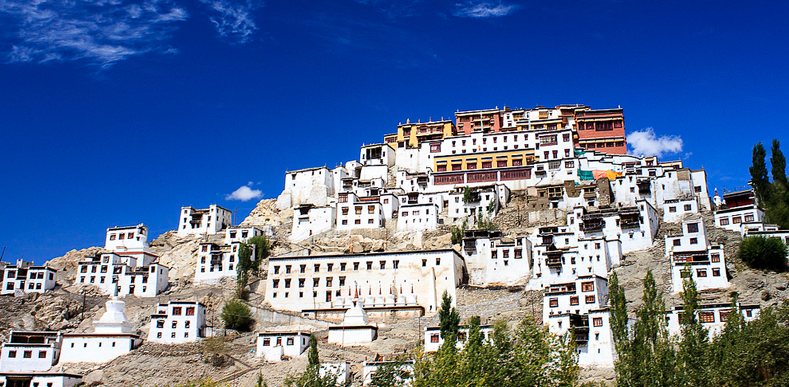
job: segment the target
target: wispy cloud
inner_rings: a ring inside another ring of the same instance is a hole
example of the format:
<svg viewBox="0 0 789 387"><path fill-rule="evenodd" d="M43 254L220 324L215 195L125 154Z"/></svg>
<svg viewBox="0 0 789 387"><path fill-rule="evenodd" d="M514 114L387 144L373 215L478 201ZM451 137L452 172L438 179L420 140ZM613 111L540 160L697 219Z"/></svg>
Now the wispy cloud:
<svg viewBox="0 0 789 387"><path fill-rule="evenodd" d="M456 3L452 14L457 17L483 18L500 17L508 15L517 10L521 6L512 4L508 5L500 2L499 3L481 2L469 1L465 3Z"/></svg>
<svg viewBox="0 0 789 387"><path fill-rule="evenodd" d="M85 60L106 69L118 62L133 56L149 52L172 53L173 49L163 43L176 27L176 23L185 20L188 16L187 11L168 0L144 0L131 4L118 0L75 1L71 0L1 0L0 5L0 33L12 37L6 53L8 62L40 62Z"/></svg>
<svg viewBox="0 0 789 387"><path fill-rule="evenodd" d="M236 200L244 202L254 199L262 198L263 194L261 190L255 190L251 189L252 183L253 182L249 182L248 184L240 187L236 190L230 194L225 196L225 200Z"/></svg>
<svg viewBox="0 0 789 387"><path fill-rule="evenodd" d="M647 128L643 130L631 132L627 136L627 141L631 149L631 154L639 156L656 156L661 157L665 154L674 154L682 152L683 146L683 140L678 136L665 136L657 137L652 128Z"/></svg>
<svg viewBox="0 0 789 387"><path fill-rule="evenodd" d="M258 29L255 22L253 11L263 6L263 2L251 0L199 0L204 4L215 14L210 18L216 29L220 37L227 40L232 43L243 44L249 42L252 38L254 32Z"/></svg>

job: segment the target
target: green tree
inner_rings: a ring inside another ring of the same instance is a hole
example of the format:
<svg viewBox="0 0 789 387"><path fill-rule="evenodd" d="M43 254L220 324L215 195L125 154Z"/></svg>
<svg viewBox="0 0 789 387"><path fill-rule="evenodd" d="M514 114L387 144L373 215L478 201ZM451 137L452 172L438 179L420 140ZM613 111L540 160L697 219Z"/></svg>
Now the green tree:
<svg viewBox="0 0 789 387"><path fill-rule="evenodd" d="M785 170L786 164L785 158L780 149L780 144L777 139L773 139L771 151L771 156L770 160L771 164L771 170L774 184L779 184L785 187L787 186L787 179Z"/></svg>
<svg viewBox="0 0 789 387"><path fill-rule="evenodd" d="M372 376L369 386L376 387L398 387L405 386L407 381L412 378L412 374L405 365L407 363L401 359L397 359L397 360L380 364Z"/></svg>
<svg viewBox="0 0 789 387"><path fill-rule="evenodd" d="M226 328L241 331L248 331L254 321L251 316L250 308L242 301L237 299L233 299L226 302L221 314L221 316Z"/></svg>
<svg viewBox="0 0 789 387"><path fill-rule="evenodd" d="M625 293L624 289L619 283L617 274L614 271L609 278L610 323L616 356L615 369L618 386L629 386L634 385L634 377L631 371L634 367L633 362L634 361L630 347L630 341L628 325L628 318Z"/></svg>
<svg viewBox="0 0 789 387"><path fill-rule="evenodd" d="M247 241L247 245L254 246L255 259L251 264L251 268L256 270L256 271L260 269L262 261L263 261L269 257L271 250L271 244L265 235L259 235L251 238Z"/></svg>
<svg viewBox="0 0 789 387"><path fill-rule="evenodd" d="M236 295L240 298L246 298L245 295L246 288L248 284L249 275L249 271L252 267L252 262L251 258L252 254L252 248L243 242L239 247L238 254L238 260L236 264L237 279L236 290Z"/></svg>
<svg viewBox="0 0 789 387"><path fill-rule="evenodd" d="M740 243L738 254L741 260L752 268L769 269L779 271L783 270L786 266L787 246L778 238L768 238L760 236L751 236L742 239Z"/></svg>
<svg viewBox="0 0 789 387"><path fill-rule="evenodd" d="M442 295L442 304L439 310L440 332L440 336L445 340L445 344L451 338L452 340L456 339L459 330L460 316L456 309L452 305L452 298L445 289Z"/></svg>
<svg viewBox="0 0 789 387"><path fill-rule="evenodd" d="M677 353L677 386L699 387L709 385L708 371L709 367L710 349L708 339L708 331L702 325L697 317L699 306L698 294L695 281L691 278L684 280L681 297L683 302L683 310L680 321L681 329L681 339ZM689 263L685 269L690 270Z"/></svg>
<svg viewBox="0 0 789 387"><path fill-rule="evenodd" d="M284 385L290 387L333 387L337 386L336 376L328 372L324 377L320 377L320 363L318 351L317 340L314 334L310 334L310 346L308 354L308 364L304 373L297 378L295 378L289 375L285 379Z"/></svg>
<svg viewBox="0 0 789 387"><path fill-rule="evenodd" d="M463 196L463 200L464 204L470 204L472 201L472 192L470 188L465 186Z"/></svg>
<svg viewBox="0 0 789 387"><path fill-rule="evenodd" d="M752 166L748 168L751 176L751 184L754 189L757 200L761 203L762 206L769 202L770 196L770 182L768 178L768 174L765 162L766 152L761 142L754 146L752 158Z"/></svg>

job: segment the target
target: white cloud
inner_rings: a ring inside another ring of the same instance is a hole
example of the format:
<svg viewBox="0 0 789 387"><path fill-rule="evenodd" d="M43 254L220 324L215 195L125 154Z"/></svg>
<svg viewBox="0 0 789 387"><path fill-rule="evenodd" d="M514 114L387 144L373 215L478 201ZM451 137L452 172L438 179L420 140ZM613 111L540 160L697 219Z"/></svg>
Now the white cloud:
<svg viewBox="0 0 789 387"><path fill-rule="evenodd" d="M678 136L662 136L658 138L654 132L653 128L647 128L640 131L634 131L627 135L627 141L631 149L631 154L639 156L656 156L661 157L665 154L675 154L681 152L683 148L683 140Z"/></svg>
<svg viewBox="0 0 789 387"><path fill-rule="evenodd" d="M210 17L220 37L235 43L243 44L248 42L257 28L252 12L256 9L262 7L262 2L251 0L242 1L226 0L199 0L217 15Z"/></svg>
<svg viewBox="0 0 789 387"><path fill-rule="evenodd" d="M143 0L137 4L125 5L117 0L74 1L70 0L1 0L0 5L0 33L10 37L10 52L5 53L9 62L36 62L84 60L104 68L110 67L115 63L132 56L154 51L166 53L168 48L162 41L168 39L175 28L174 23L185 20L188 16L186 11L169 0Z"/></svg>
<svg viewBox="0 0 789 387"><path fill-rule="evenodd" d="M225 196L225 200L237 200L245 202L254 199L262 198L263 194L261 190L255 190L251 189L249 185L242 186L230 194Z"/></svg>
<svg viewBox="0 0 789 387"><path fill-rule="evenodd" d="M479 2L477 3L470 1L465 3L456 3L453 15L457 17L485 18L494 17L500 17L505 16L513 12L520 7L517 5L505 5L500 2L496 4L487 2Z"/></svg>

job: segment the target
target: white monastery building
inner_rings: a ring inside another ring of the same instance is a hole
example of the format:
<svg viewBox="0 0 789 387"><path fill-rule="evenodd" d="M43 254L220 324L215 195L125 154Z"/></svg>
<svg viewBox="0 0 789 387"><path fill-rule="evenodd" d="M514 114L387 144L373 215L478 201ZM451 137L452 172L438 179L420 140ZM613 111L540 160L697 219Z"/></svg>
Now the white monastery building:
<svg viewBox="0 0 789 387"><path fill-rule="evenodd" d="M64 335L59 364L76 362L105 363L119 356L128 353L142 344L142 340L134 333L124 313L125 303L114 297L105 303L105 312L99 320L94 322L94 333L68 333Z"/></svg>
<svg viewBox="0 0 789 387"><path fill-rule="evenodd" d="M725 288L729 286L727 275L723 246L711 245L708 239L703 221L700 217L687 219L682 222L682 235L665 235L665 244L666 254L670 260L672 283L674 294L683 291L683 281L687 278L692 278L696 283L697 290L703 290Z"/></svg>
<svg viewBox="0 0 789 387"><path fill-rule="evenodd" d="M24 331L11 331L8 342L3 343L0 352L0 372L23 372L46 371L56 364L59 358L62 340L62 336L60 332Z"/></svg>
<svg viewBox="0 0 789 387"><path fill-rule="evenodd" d="M266 235L263 229L253 226L238 226L225 229L225 237L222 245L210 242L205 242L201 243L198 251L198 257L197 266L195 272L195 283L218 283L222 278L229 277L235 278L237 275L238 253L241 244L256 236ZM253 253L251 260L256 259Z"/></svg>
<svg viewBox="0 0 789 387"><path fill-rule="evenodd" d="M232 225L232 211L214 204L207 209L196 209L190 206L181 208L177 235L182 237L190 235L213 235Z"/></svg>
<svg viewBox="0 0 789 387"><path fill-rule="evenodd" d="M151 316L151 320L148 337L148 341L158 343L173 344L193 342L206 337L205 333L206 325L205 312L206 308L203 304L193 301L171 301L167 304L161 303L157 305L157 312Z"/></svg>
<svg viewBox="0 0 789 387"><path fill-rule="evenodd" d="M54 289L56 282L57 272L55 269L45 266L33 266L33 263L18 259L15 265L6 265L0 269L0 284L2 284L2 288L0 288L0 295L16 294L16 292L25 293L42 293Z"/></svg>
<svg viewBox="0 0 789 387"><path fill-rule="evenodd" d="M258 334L256 355L268 362L278 362L287 358L292 358L300 356L309 348L310 332L304 331L266 331Z"/></svg>

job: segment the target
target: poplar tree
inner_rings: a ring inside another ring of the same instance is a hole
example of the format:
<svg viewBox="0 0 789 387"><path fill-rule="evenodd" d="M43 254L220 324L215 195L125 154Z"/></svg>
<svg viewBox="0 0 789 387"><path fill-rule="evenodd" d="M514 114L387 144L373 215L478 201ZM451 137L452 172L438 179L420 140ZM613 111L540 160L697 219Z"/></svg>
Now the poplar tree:
<svg viewBox="0 0 789 387"><path fill-rule="evenodd" d="M683 306L680 323L681 329L681 338L677 355L677 386L699 387L711 385L708 376L710 348L708 338L708 330L704 328L698 318L699 303L696 283L691 277L683 281L683 291L681 295ZM689 263L685 270L690 270Z"/></svg>
<svg viewBox="0 0 789 387"><path fill-rule="evenodd" d="M624 288L619 284L617 275L614 271L609 278L610 323L615 350L616 355L615 368L617 383L620 386L630 386L634 385L633 375L632 371L633 367L633 357L631 351L628 324L628 318L625 293Z"/></svg>
<svg viewBox="0 0 789 387"><path fill-rule="evenodd" d="M763 207L770 200L770 183L768 176L765 162L766 152L760 141L754 146L752 158L752 166L748 168L751 176L751 184L754 189L757 199Z"/></svg>
<svg viewBox="0 0 789 387"><path fill-rule="evenodd" d="M785 169L786 165L786 161L779 147L780 143L777 139L773 139L771 151L771 156L770 160L771 164L771 170L774 184L779 184L786 188L787 185L787 179Z"/></svg>
<svg viewBox="0 0 789 387"><path fill-rule="evenodd" d="M459 329L460 317L458 312L452 305L452 298L445 289L442 296L442 304L439 310L440 332L441 338L445 340L445 343L450 340L452 341L456 340Z"/></svg>

